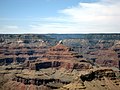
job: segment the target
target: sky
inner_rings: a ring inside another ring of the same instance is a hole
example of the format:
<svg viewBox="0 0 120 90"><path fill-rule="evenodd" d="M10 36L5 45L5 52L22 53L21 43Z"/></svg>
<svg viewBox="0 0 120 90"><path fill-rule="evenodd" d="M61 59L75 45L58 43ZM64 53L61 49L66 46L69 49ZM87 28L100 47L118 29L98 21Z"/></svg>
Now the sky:
<svg viewBox="0 0 120 90"><path fill-rule="evenodd" d="M36 34L44 34L53 33L64 34L64 33L68 34L75 33L73 34L80 33L120 33L120 0L0 0L0 34L27 34L31 33Z"/></svg>

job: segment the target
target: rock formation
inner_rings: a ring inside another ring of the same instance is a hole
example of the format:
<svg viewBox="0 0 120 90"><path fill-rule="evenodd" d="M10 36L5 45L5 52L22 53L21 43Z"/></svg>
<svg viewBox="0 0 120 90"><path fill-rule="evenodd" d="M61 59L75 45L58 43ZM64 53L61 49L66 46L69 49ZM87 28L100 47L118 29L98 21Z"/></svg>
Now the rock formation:
<svg viewBox="0 0 120 90"><path fill-rule="evenodd" d="M0 90L119 90L120 86L120 70L119 72L120 66L120 45L119 34L108 34L104 35L100 34L86 35L53 35L49 34L45 35L33 35L31 34L21 35L17 34L19 35L0 35Z"/></svg>
<svg viewBox="0 0 120 90"><path fill-rule="evenodd" d="M37 71L38 70L44 68L52 68L50 67L54 68L54 67L58 68L63 67L67 69L88 69L92 67L91 63L89 61L85 60L84 59L82 55L78 55L78 53L74 52L73 49L70 48L66 46L61 43L56 44L58 45L52 47L49 49L48 50L43 56L40 60L37 61L29 64L31 65L29 66L31 69L35 69L35 67Z"/></svg>

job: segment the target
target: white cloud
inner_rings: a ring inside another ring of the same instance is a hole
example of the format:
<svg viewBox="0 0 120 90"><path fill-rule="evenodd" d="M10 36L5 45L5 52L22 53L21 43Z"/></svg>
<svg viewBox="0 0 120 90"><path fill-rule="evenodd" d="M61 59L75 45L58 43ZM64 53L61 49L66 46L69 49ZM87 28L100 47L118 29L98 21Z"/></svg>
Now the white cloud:
<svg viewBox="0 0 120 90"><path fill-rule="evenodd" d="M111 4L105 5L107 4L103 4L99 2L100 3L79 3L79 5L74 7L69 8L59 11L62 13L68 16L74 20L77 21L81 22L79 21L85 21L89 22L90 20L90 22L97 21L103 21L101 22L106 21L111 21L111 20L116 18L117 19L115 20L120 19L120 11L119 13L120 9L120 2L119 4L117 3Z"/></svg>
<svg viewBox="0 0 120 90"><path fill-rule="evenodd" d="M101 2L93 3L79 3L79 5L74 7L68 8L60 11L58 12L62 13L67 16L71 19L71 21L75 22L79 25L77 27L80 29L84 30L84 32L89 32L87 33L94 32L120 32L120 11L119 13L120 9L120 2L114 2L111 0L102 0ZM77 32L81 32L79 29ZM83 27L82 29L83 26L80 25L84 25L84 29ZM114 0L117 1L119 0ZM80 24L83 23L85 24Z"/></svg>
<svg viewBox="0 0 120 90"><path fill-rule="evenodd" d="M74 33L73 29L75 29L73 26L73 24L69 24L57 23L49 23L45 24L33 25L30 25L31 31L30 29L31 33L43 33L41 34L50 33Z"/></svg>
<svg viewBox="0 0 120 90"><path fill-rule="evenodd" d="M100 2L92 3L80 3L76 6L69 8L63 9L65 10L61 10L58 12L62 14L63 15L59 17L55 17L45 18L43 19L47 21L51 21L51 22L43 24L35 25L31 27L31 31L35 31L39 33L109 33L120 33L120 24L119 26L120 20L120 2L117 1L119 0L112 1L114 0L101 0Z"/></svg>

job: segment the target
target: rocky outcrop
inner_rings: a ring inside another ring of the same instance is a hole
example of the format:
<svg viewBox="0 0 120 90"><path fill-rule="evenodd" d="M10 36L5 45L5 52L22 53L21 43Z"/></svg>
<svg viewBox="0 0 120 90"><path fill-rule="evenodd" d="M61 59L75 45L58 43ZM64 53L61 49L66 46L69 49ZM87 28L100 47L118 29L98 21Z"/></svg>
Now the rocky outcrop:
<svg viewBox="0 0 120 90"><path fill-rule="evenodd" d="M110 78L111 79L115 79L116 78L116 74L115 73L112 69L108 68L101 68L99 69L94 70L96 69L94 69L88 73L81 75L80 77L83 82L86 81L91 81L95 79L100 79L104 77Z"/></svg>
<svg viewBox="0 0 120 90"><path fill-rule="evenodd" d="M96 55L94 55L96 58L96 62L98 65L105 66L113 67L111 66L118 67L118 62L119 60L116 52L112 50L98 50L100 51L96 51L94 54Z"/></svg>
<svg viewBox="0 0 120 90"><path fill-rule="evenodd" d="M72 69L88 69L92 67L91 63L88 61L86 60L84 63L84 59L82 63L83 56L78 54L79 53L74 52L73 49L70 48L62 44L62 43L63 42L57 44L57 45L50 48L48 50L43 56L40 60L36 61L37 62L30 63L29 68L31 68L33 71L34 69L37 70L45 68L52 68L50 67L55 68L59 68L63 67L61 68Z"/></svg>
<svg viewBox="0 0 120 90"><path fill-rule="evenodd" d="M102 90L100 89L104 90L108 90L107 89L111 90L116 89L114 90L119 90L120 86L120 82L119 78L116 77L115 73L112 69L108 68L97 68L99 69L94 69L91 71L86 73L82 73L81 77L80 75L80 80L79 77L76 77L75 80L74 80L69 84L65 85L59 89L62 90L77 90L75 89L82 90L80 89L85 90Z"/></svg>
<svg viewBox="0 0 120 90"><path fill-rule="evenodd" d="M22 83L14 81L10 81L6 83L6 85L5 83L3 87L4 89L2 90L51 90L51 89L43 85L37 86L32 84L28 85L26 85Z"/></svg>
<svg viewBox="0 0 120 90"><path fill-rule="evenodd" d="M34 60L34 62L37 58L41 58L45 53L47 49L47 43L43 41L38 41L34 43L31 42L30 44L27 44L20 40L16 41L14 41L10 43L0 44L0 65L9 65L13 63L21 64L25 62L27 60L31 60L29 61Z"/></svg>

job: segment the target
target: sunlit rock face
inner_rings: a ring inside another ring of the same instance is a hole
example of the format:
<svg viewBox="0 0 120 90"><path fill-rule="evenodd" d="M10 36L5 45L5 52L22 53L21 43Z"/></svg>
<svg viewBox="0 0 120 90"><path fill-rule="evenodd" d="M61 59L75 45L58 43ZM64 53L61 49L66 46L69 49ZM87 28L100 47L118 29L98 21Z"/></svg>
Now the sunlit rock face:
<svg viewBox="0 0 120 90"><path fill-rule="evenodd" d="M30 69L35 70L35 69L37 70L45 68L59 68L63 67L61 68L72 69L88 69L92 67L91 63L87 60L84 60L83 56L78 54L79 53L77 53L72 49L62 44L62 42L59 42L58 44L48 49L45 54L44 54L42 58L35 62L31 62L29 66Z"/></svg>
<svg viewBox="0 0 120 90"><path fill-rule="evenodd" d="M47 43L42 40L36 40L32 39L34 40L32 41L29 40L29 43L25 43L24 40L17 40L17 39L16 37L13 41L9 40L11 41L7 41L0 44L0 65L9 65L14 63L15 64L22 64L26 62L27 60L31 61L35 60L34 61L38 58L41 58L46 51L47 49Z"/></svg>
<svg viewBox="0 0 120 90"><path fill-rule="evenodd" d="M61 90L66 90L66 88L73 89L73 90L78 89L83 89L88 90L92 87L96 89L97 90L99 90L99 88L103 88L103 90L107 90L108 89L113 90L111 89L115 88L115 90L120 90L118 89L120 86L120 82L118 76L116 75L116 71L110 68L107 68L103 67L105 68L87 69L89 70L79 71L75 70L75 69L70 71L62 68L58 70L56 69L42 69L38 72L34 71L24 70L18 74L15 75L14 79L11 78L14 76L10 76L8 77L12 79L11 80L9 79L3 86L1 90L17 90L15 89L22 90L27 90L25 89L32 90L52 90L56 89ZM75 86L70 86L73 85ZM90 85L91 87L88 86Z"/></svg>
<svg viewBox="0 0 120 90"><path fill-rule="evenodd" d="M4 38L0 39L0 90L55 90L78 90L82 89L87 90L119 90L120 86L120 72L118 68L120 68L120 44L119 35L64 35L12 35L1 35L0 38L4 36ZM15 38L10 38L13 37Z"/></svg>
<svg viewBox="0 0 120 90"><path fill-rule="evenodd" d="M109 37L109 38L108 40L106 36L106 39L105 36L103 40L102 38L100 39L101 38L95 39L89 39L91 38L86 39L82 38L83 39L67 39L63 40L63 44L68 46L75 50L75 51L79 53L85 58L86 58L91 61L98 64L98 65L105 66L113 67L113 66L118 68L119 66L119 60L118 60L120 55L118 54L120 53L119 50L120 52L119 47L120 49L119 45L120 47L119 40L117 38L113 38L115 39Z"/></svg>
<svg viewBox="0 0 120 90"><path fill-rule="evenodd" d="M43 85L39 86L36 86L32 84L28 85L22 84L24 83L13 81L11 81L7 83L3 86L3 90L49 90L51 89Z"/></svg>
<svg viewBox="0 0 120 90"><path fill-rule="evenodd" d="M119 34L105 34L107 35L101 34L94 34L86 35L88 34L82 35L42 35L35 35L28 34L24 35L1 35L0 38L1 41L0 46L0 65L9 65L13 63L16 64L14 63L20 64L26 62L27 60L32 61L36 61L36 59L40 59L41 58L46 57L46 59L55 59L59 60L66 59L66 60L73 59L73 57L81 57L85 58L94 62L102 65L102 66L112 66L119 67L119 62L117 58L116 60L116 56L119 58L120 58L119 45L120 47L119 40ZM115 51L112 56L114 58L110 58L108 57L110 56L105 54L106 58L105 60L101 60L99 59L103 57L104 52L108 52L107 51L111 50L111 52ZM61 41L57 45L53 47L52 46L59 40ZM98 51L99 55L95 54L93 56L93 53L97 53ZM78 55L77 55L74 53L76 52L80 54ZM64 48L62 51L61 48L64 47ZM49 49L49 47L51 47L53 48ZM71 54L75 54L73 55L71 57ZM71 52L74 50L75 52ZM116 53L118 54L115 55L115 52ZM62 38L62 42L61 40ZM47 54L46 52L47 50ZM57 54L56 52L57 50ZM102 53L103 51L103 55ZM103 63L103 65L101 64ZM60 48L57 48L58 47Z"/></svg>
<svg viewBox="0 0 120 90"><path fill-rule="evenodd" d="M48 59L53 60L53 59L60 60L65 60L63 59L67 60L74 59L78 56L79 57L77 54L78 53L73 52L72 49L60 43L59 43L55 46L51 47L48 51L45 56L46 58L46 59L50 60Z"/></svg>
<svg viewBox="0 0 120 90"><path fill-rule="evenodd" d="M98 51L90 53L93 57L94 55L95 61L96 63L102 66L114 67L112 66L117 67L118 67L118 63L119 59L116 52L112 50L98 50Z"/></svg>

